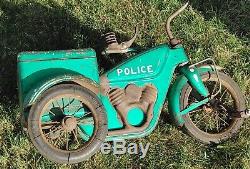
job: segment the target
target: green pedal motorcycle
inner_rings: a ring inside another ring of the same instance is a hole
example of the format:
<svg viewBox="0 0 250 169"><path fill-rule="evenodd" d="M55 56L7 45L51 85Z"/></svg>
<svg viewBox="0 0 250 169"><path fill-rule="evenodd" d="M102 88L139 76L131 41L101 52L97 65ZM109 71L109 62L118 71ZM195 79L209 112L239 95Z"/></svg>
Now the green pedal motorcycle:
<svg viewBox="0 0 250 169"><path fill-rule="evenodd" d="M246 106L244 97L238 85L227 75L222 72L222 68L215 65L213 59L209 58L195 64L189 64L189 59L185 52L180 40L174 38L170 29L171 20L182 12L189 5L186 4L169 17L166 26L166 30L170 40L169 44L162 44L137 54L103 74L99 75L96 53L93 49L39 52L23 52L18 55L18 80L20 105L23 116L23 121L27 128L31 141L42 155L53 161L60 163L77 163L87 159L99 150L103 142L121 139L129 139L143 137L151 133L157 124L165 101L167 98L170 113L178 126L183 126L189 134L198 140L205 143L218 143L230 137L238 132L245 118L249 117L249 111ZM109 33L104 37L108 45L102 53L107 55L111 53L127 53L135 50L131 46L136 37L138 29L131 40L118 44L114 33ZM171 81L175 72L177 72L177 77L171 85Z"/></svg>

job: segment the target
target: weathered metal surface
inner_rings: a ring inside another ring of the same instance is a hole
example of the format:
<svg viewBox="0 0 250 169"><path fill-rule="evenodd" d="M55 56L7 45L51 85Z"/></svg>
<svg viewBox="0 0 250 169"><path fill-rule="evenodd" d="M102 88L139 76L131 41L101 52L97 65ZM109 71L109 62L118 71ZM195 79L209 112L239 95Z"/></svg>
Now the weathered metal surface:
<svg viewBox="0 0 250 169"><path fill-rule="evenodd" d="M109 132L109 135L126 134L138 132L145 130L148 127L149 123L146 123L151 120L152 116L152 110L154 110L149 108L154 106L154 104L156 100L157 94L157 89L152 85L147 85L143 87L138 87L132 84L129 84L125 89L121 89L117 88L110 90L109 97L110 101L117 111L123 124L123 129L112 131ZM141 110L144 114L145 118L141 118L141 121L137 122L138 116L139 115ZM132 109L134 110L132 118L128 118L128 114ZM135 124L137 125L132 125Z"/></svg>
<svg viewBox="0 0 250 169"><path fill-rule="evenodd" d="M181 43L181 41L175 38L174 37L171 30L170 25L171 21L183 11L184 11L185 7L186 9L189 3L188 1L185 5L184 5L170 16L167 21L166 26L166 31L169 38L170 45L173 47L174 47L179 44Z"/></svg>
<svg viewBox="0 0 250 169"><path fill-rule="evenodd" d="M182 46L172 49L165 45L161 45L137 55L114 68L101 76L101 86L99 79L96 58L93 58L85 56L81 59L72 59L62 60L51 55L55 60L46 59L42 61L22 62L18 63L19 70L20 100L23 109L28 106L32 105L41 94L52 86L61 83L76 83L89 89L98 95L101 99L107 113L108 121L108 127L110 131L108 139L119 137L129 138L140 137L150 133L156 125L159 117L161 109L166 97L167 93L175 68L180 64L189 62ZM150 96L151 89L149 85L153 86L157 94ZM121 89L116 91L110 101L110 92L114 89ZM176 108L180 104L175 99L173 104ZM140 125L138 119L143 119ZM175 113L181 114L180 110ZM188 82L186 80L184 84Z"/></svg>
<svg viewBox="0 0 250 169"><path fill-rule="evenodd" d="M17 61L20 62L27 62L48 61L59 60L76 59L91 58L95 58L96 54L94 50L90 48L88 49L70 50L51 51L39 51L23 52L18 55Z"/></svg>
<svg viewBox="0 0 250 169"><path fill-rule="evenodd" d="M53 149L59 149L63 151L67 151L70 152L81 149L83 146L87 145L89 141L95 133L96 116L94 116L95 110L94 108L90 106L89 102L82 96L73 92L71 93L63 92L65 93L60 93L49 99L44 103L44 107L42 107L40 112L37 112L40 120L37 121L37 123L40 123L39 128L40 133L39 134L43 137L45 141L51 145ZM62 146L62 144L65 145L67 146ZM87 112L84 110L88 110Z"/></svg>
<svg viewBox="0 0 250 169"><path fill-rule="evenodd" d="M189 60L180 41L174 38L170 29L170 21L187 7L187 3L172 15L169 18L167 22L167 33L170 39L170 46L164 44L157 46L138 54L118 65L104 74L99 78L98 67L95 50L91 49L59 51L39 52L24 52L19 54L18 59L18 81L20 104L22 113L26 119L29 114L29 124L32 124L29 129L32 141L36 138L46 138L46 146L49 144L65 151L76 151L81 149L77 135L86 143L96 137L98 146L106 136L106 140L137 138L142 137L151 133L157 124L167 95L170 112L179 126L184 124L183 116L195 109L202 106L208 114L213 110L208 107L204 107L204 105L211 102L213 94L209 93L201 78L204 73L216 71L219 78L217 70L222 68L208 65L196 68L196 66L204 61L189 66ZM129 41L118 44L114 33L110 33L106 35L106 41L108 46L102 54L117 53L125 53L134 50L129 48L137 36L137 29L134 37ZM188 83L202 97L195 102L188 104L181 111L180 104L180 96L183 89ZM58 147L57 142L63 132L65 134L64 147ZM171 81L177 66L179 71L176 81L170 86ZM240 112L240 117L250 117L249 109ZM77 148L74 146L70 147L68 143L76 143ZM56 89L61 91L53 91L58 94L55 98L52 91ZM64 160L69 163L69 158L73 155L71 154ZM77 151L74 157L72 157L73 161L79 155ZM66 87L67 89L63 95L61 90ZM39 146L36 141L34 144L38 146L40 150L45 150ZM91 91L83 90L82 87L89 89ZM109 131L107 136L107 125ZM96 130L102 126L102 129ZM99 132L99 136L95 135ZM31 107L31 113L29 113Z"/></svg>
<svg viewBox="0 0 250 169"><path fill-rule="evenodd" d="M186 78L185 75L181 74L182 75L179 75L173 84L172 84L168 94L168 107L170 112L173 117L173 118L178 126L182 126L184 123L184 118L183 120L182 115L180 112L183 110L180 110L180 98L181 92L183 88L188 82L187 76ZM216 68L212 65L204 65L197 68L198 72L197 76L199 77L206 72L215 71L215 69L221 70L223 68L219 67L216 67ZM203 94L206 94L206 90L205 93Z"/></svg>
<svg viewBox="0 0 250 169"><path fill-rule="evenodd" d="M111 140L114 138L131 138L140 137L144 136L148 134L153 130L157 123L158 119L160 115L161 109L166 97L169 86L175 70L178 65L185 62L189 62L182 46L172 49L168 46L164 44L148 50L135 56L130 58L120 65L117 66L103 75L102 76L107 78L103 86L108 90L116 88L122 89L124 90L128 84L133 84L141 88L146 86L150 84L154 86L157 90L158 95L157 95L155 103L150 105L147 112L153 112L148 114L148 118L146 119L144 124L145 128L132 132L123 135L119 134L119 130L124 128L121 117L120 121L118 118L119 116L116 110L109 100L108 96L103 95L102 99L107 112L108 118L108 124L110 132L109 135L113 135L106 138ZM137 92L134 92L135 96L132 96L136 98Z"/></svg>
<svg viewBox="0 0 250 169"><path fill-rule="evenodd" d="M127 53L129 50L129 48L135 40L137 36L138 32L138 27L135 28L135 33L133 37L129 41L123 42L119 44L118 44L115 33L114 32L110 32L106 34L105 33L105 38L107 46L103 52L102 51L103 56L104 54L119 53Z"/></svg>
<svg viewBox="0 0 250 169"><path fill-rule="evenodd" d="M99 95L99 77L96 57L93 49L86 49L84 50L56 51L44 52L24 52L18 55L18 84L19 98L21 110L25 114L26 118L30 109L25 109L32 105L42 93L51 87L60 83L75 83L85 87L89 89L98 95Z"/></svg>

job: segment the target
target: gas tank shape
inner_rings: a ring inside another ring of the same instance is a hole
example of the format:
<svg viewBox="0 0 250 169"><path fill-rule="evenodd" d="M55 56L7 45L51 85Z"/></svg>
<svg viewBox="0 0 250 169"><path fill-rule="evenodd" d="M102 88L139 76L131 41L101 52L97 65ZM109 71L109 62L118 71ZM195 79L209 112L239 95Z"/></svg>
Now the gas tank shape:
<svg viewBox="0 0 250 169"><path fill-rule="evenodd" d="M142 79L147 78L152 78L156 76L160 73L166 61L167 57L166 58L168 51L169 53L169 48L167 45L163 44L164 45L161 45L146 51L135 56L122 63L122 64L117 66L108 72L107 73L108 78L110 83L118 81L130 81Z"/></svg>

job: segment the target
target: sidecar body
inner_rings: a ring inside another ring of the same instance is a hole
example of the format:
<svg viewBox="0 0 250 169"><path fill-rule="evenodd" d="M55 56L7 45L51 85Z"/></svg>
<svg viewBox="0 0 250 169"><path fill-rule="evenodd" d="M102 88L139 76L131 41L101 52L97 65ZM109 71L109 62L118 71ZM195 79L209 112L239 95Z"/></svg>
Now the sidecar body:
<svg viewBox="0 0 250 169"><path fill-rule="evenodd" d="M67 81L70 81L70 83L78 83L83 85L95 92L98 90L95 84L99 82L98 68L97 63L96 54L93 49L84 49L80 50L55 51L37 52L23 52L19 54L17 59L18 65L18 82L19 98L22 115L23 113L26 118L30 107L43 92L52 86L57 84L64 83ZM91 78L91 81L87 80Z"/></svg>

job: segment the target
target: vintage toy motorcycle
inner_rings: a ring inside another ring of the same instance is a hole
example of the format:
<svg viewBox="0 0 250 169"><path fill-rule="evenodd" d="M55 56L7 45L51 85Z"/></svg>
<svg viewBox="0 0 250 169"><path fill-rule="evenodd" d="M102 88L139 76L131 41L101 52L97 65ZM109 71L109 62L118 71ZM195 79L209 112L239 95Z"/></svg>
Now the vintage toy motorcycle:
<svg viewBox="0 0 250 169"><path fill-rule="evenodd" d="M179 40L174 38L170 29L170 22L189 5L186 4L168 18L166 26L170 41L169 45L162 44L135 55L99 77L95 50L91 49L41 52L28 52L20 53L18 57L18 69L20 104L25 123L27 124L28 132L32 142L41 154L53 161L60 163L77 163L87 159L99 150L102 143L109 140L138 138L150 134L157 124L165 100L167 96L169 110L178 126L183 126L190 135L205 143L217 143L230 137L238 131L245 118L249 117L249 111L246 106L243 94L237 84L227 75L222 72L222 68L215 65L213 60L209 58L195 64L189 64L189 60ZM118 44L114 33L106 33L106 41L109 45L102 54L119 53L124 53L132 51L131 45L136 38L137 30L135 36L129 41ZM176 71L177 77L173 84L170 84Z"/></svg>

